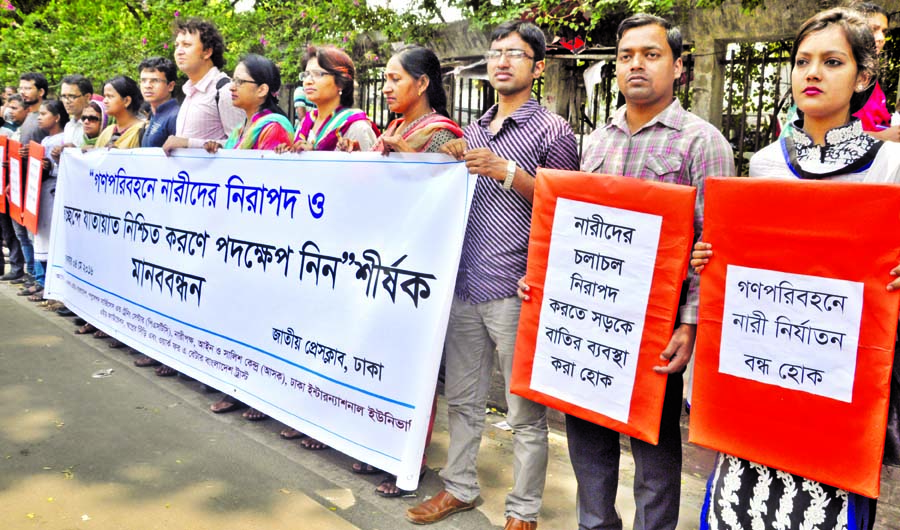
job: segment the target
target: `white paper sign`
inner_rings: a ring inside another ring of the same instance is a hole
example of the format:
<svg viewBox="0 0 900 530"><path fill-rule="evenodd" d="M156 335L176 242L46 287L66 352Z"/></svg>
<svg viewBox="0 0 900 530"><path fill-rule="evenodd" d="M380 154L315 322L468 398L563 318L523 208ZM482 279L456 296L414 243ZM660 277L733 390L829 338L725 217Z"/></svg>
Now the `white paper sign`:
<svg viewBox="0 0 900 530"><path fill-rule="evenodd" d="M220 150L214 157L197 149L166 158L160 149L81 151L66 149L56 190L46 297L63 300L73 311L113 336L188 375L231 394L271 416L347 454L397 475L400 488L416 487L474 181L463 165L443 155L381 155L377 153L308 153L280 156L270 152Z"/></svg>
<svg viewBox="0 0 900 530"><path fill-rule="evenodd" d="M15 158L9 158L9 178L10 194L9 198L11 203L21 208L21 168L19 160Z"/></svg>
<svg viewBox="0 0 900 530"><path fill-rule="evenodd" d="M28 177L26 187L25 210L37 215L37 203L39 195L38 188L42 174L42 163L41 159L33 157L29 157L28 166Z"/></svg>
<svg viewBox="0 0 900 530"><path fill-rule="evenodd" d="M858 282L729 265L727 271L719 369L722 373L851 403L862 312L863 284Z"/></svg>
<svg viewBox="0 0 900 530"><path fill-rule="evenodd" d="M558 198L551 236L543 302L540 315L531 384L533 389L556 397L623 422L627 422L635 379L637 355L641 341L663 217L562 198Z"/></svg>

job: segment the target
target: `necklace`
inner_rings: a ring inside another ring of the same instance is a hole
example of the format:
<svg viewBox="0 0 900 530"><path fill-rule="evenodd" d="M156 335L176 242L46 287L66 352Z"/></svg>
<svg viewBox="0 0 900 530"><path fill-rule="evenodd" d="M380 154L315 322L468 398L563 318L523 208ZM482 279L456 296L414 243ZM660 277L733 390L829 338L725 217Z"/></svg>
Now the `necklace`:
<svg viewBox="0 0 900 530"><path fill-rule="evenodd" d="M423 120L431 115L436 114L436 111L432 110L431 111L421 116L410 123L404 123L402 127L398 130L397 134L403 134L408 130L413 128L417 124Z"/></svg>

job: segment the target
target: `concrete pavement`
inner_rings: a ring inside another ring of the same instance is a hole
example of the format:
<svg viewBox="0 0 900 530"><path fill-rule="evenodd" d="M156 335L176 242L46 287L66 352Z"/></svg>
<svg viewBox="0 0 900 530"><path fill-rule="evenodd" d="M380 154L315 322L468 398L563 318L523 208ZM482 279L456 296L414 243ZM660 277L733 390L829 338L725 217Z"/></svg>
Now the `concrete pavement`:
<svg viewBox="0 0 900 530"><path fill-rule="evenodd" d="M426 475L417 498L383 499L372 492L382 477L350 474L351 459L333 450L305 452L297 442L279 439L280 424L274 421L248 423L238 414L214 415L206 408L219 394L205 394L198 383L178 378L158 378L151 369L134 368L131 351L109 349L106 340L74 335L72 321L47 312L15 295L16 288L0 283L0 404L0 529L216 529L334 529L398 530L417 528L405 521L404 510L441 488L435 471L446 461L446 403L440 399ZM503 528L503 499L512 480L511 433L493 425L504 421L501 415L489 415L479 462L479 479L484 491L477 509L432 526L438 530ZM552 430L550 465L540 527L546 529L575 529L575 485L563 431ZM688 448L679 530L697 529L709 454ZM618 505L627 529L633 517L631 486L634 466L628 456L622 459Z"/></svg>

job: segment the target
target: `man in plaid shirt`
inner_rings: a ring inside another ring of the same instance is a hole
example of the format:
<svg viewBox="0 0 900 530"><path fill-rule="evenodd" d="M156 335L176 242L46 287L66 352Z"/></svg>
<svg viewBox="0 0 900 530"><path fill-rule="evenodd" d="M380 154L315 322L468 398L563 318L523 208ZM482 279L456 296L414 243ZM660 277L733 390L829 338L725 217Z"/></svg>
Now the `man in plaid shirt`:
<svg viewBox="0 0 900 530"><path fill-rule="evenodd" d="M713 126L682 108L674 96L674 84L683 74L681 31L662 18L640 14L626 19L619 25L616 67L617 83L626 103L605 126L594 131L586 142L581 163L582 171L629 176L649 180L695 186L697 190L695 213L695 238L702 232L704 180L708 176L730 176L734 174L733 152L727 141ZM697 324L698 278L692 272L682 293L682 303L671 340L661 354L661 364L655 371L668 377L658 445L654 446L632 437L631 446L636 465L634 487L636 511L633 529L638 530L675 530L678 521L682 457L680 424L684 370L692 354ZM580 530L622 530L622 522L615 508L620 451L619 433L572 416L567 416L567 430L570 456L578 483L578 517Z"/></svg>

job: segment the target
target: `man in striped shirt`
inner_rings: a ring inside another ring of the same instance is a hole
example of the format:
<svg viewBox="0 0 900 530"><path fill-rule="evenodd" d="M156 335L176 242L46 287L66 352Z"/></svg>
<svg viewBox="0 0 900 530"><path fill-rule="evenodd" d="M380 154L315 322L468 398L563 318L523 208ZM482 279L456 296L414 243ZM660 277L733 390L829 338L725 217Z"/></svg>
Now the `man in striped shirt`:
<svg viewBox="0 0 900 530"><path fill-rule="evenodd" d="M626 101L607 125L594 131L585 144L581 167L582 171L629 176L649 180L694 186L698 189L695 210L695 238L702 232L704 179L709 176L734 176L733 152L726 140L713 126L683 109L673 95L673 84L682 74L682 43L680 31L665 20L651 15L635 15L623 21L617 31L618 43L616 65L617 84ZM674 530L678 522L682 453L680 425L684 371L693 349L697 321L698 279L693 273L682 295L683 302L672 337L660 357L661 365L654 367L655 372L668 376L658 446L632 438L631 447L635 462L634 492L636 509L633 529ZM622 522L615 508L620 456L619 433L573 416L567 416L567 432L570 456L578 484L578 517L580 530L622 530Z"/></svg>
<svg viewBox="0 0 900 530"><path fill-rule="evenodd" d="M496 347L507 386L508 421L514 432L514 483L506 500L507 530L536 529L547 468L547 424L545 407L508 392L520 305L516 296L517 280L525 271L535 173L538 167L574 170L578 167L576 140L566 120L544 109L531 96L532 82L543 74L545 42L542 32L531 23L513 22L501 25L493 32L491 48L485 55L490 82L500 100L478 120L465 128L464 138L447 143L442 150L465 162L470 173L478 174L445 342L446 382L450 437L447 466L440 472L446 488L431 499L407 511L408 520L417 524L431 524L459 511L471 509L479 493L476 472L476 459L485 420L485 409L492 372L493 356Z"/></svg>

